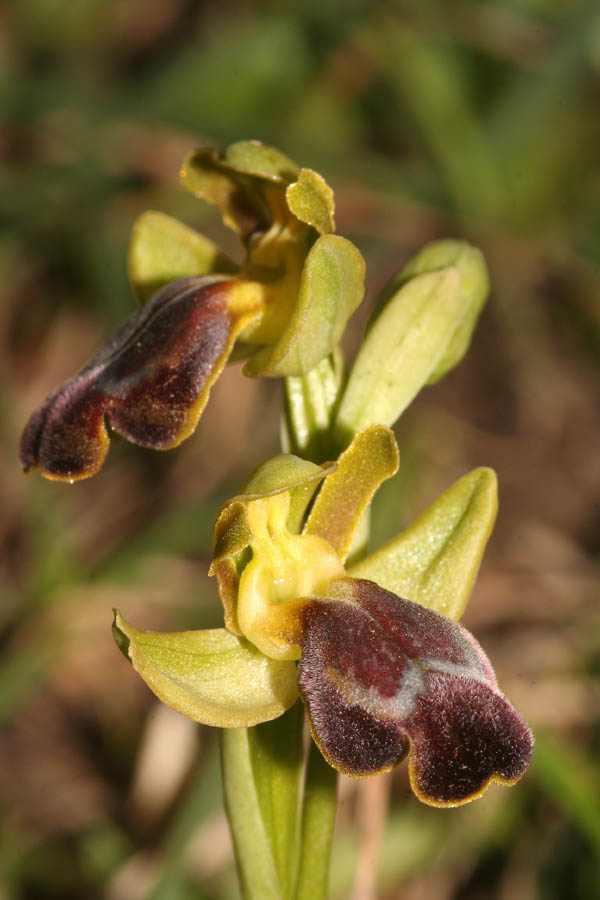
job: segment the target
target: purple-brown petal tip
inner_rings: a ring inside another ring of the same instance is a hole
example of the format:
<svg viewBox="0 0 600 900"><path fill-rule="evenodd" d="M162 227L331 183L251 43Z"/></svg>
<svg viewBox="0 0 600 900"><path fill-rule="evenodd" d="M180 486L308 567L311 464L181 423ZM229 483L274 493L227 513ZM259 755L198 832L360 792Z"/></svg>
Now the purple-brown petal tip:
<svg viewBox="0 0 600 900"><path fill-rule="evenodd" d="M91 476L102 466L108 450L109 438L107 425L134 444L155 449L170 449L192 434L207 399L210 388L229 356L236 333L236 317L229 312L228 299L237 282L209 277L194 277L179 280L163 288L125 323L79 373L56 389L32 415L23 432L20 447L20 461L25 472L36 464L48 479L73 481Z"/></svg>
<svg viewBox="0 0 600 900"><path fill-rule="evenodd" d="M412 732L412 751L410 768L411 784L416 795L426 803L443 806L457 805L481 796L491 782L513 784L524 774L533 753L533 736L520 714L499 692L480 682L470 682L464 677L431 673L428 678L429 695L419 699L416 712L410 725Z"/></svg>
<svg viewBox="0 0 600 900"><path fill-rule="evenodd" d="M410 772L412 788L421 801L438 806L455 806L480 796L491 782L514 783L526 770L533 751L533 736L521 716L499 691L491 665L473 637L458 624L426 608L400 598L367 580L345 579L334 586L331 599L315 599L303 609L302 655L299 666L299 689L308 710L313 736L330 764L348 775L365 776L391 769L410 752Z"/></svg>

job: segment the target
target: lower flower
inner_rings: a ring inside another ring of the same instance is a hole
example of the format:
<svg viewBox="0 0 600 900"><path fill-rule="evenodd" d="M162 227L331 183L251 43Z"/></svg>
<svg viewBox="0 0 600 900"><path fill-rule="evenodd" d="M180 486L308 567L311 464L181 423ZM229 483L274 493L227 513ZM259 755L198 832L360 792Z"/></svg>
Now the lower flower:
<svg viewBox="0 0 600 900"><path fill-rule="evenodd" d="M453 602L443 594L450 589L459 596L469 591L495 514L495 480L489 470L477 470L454 484L420 520L383 549L345 571L344 566L353 533L377 486L397 468L397 449L390 430L375 425L359 434L335 467L321 468L292 456L279 456L259 469L242 493L225 505L216 521L213 572L218 578L228 629L161 635L132 628L116 613L115 636L126 656L160 699L199 722L224 727L247 727L279 716L301 696L305 705L313 737L327 761L340 772L359 777L390 770L408 755L411 785L418 799L435 806L455 806L481 796L491 782L512 784L524 774L533 752L533 736L522 718L500 691L491 664L474 637L454 620L431 607L463 610L466 599ZM395 551L412 545L417 537L421 540L417 565L414 552L408 564ZM409 601L386 587L404 580L414 595ZM381 580L355 576L381 572ZM434 601L428 593L430 584L437 586ZM448 566L462 558L458 573ZM309 516L305 511L316 492Z"/></svg>

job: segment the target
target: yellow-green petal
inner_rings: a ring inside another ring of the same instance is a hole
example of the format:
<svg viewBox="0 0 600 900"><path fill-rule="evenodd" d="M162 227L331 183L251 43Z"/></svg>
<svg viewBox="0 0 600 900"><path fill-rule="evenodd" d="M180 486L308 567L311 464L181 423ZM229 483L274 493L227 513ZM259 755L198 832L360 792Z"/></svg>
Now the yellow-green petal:
<svg viewBox="0 0 600 900"><path fill-rule="evenodd" d="M116 610L113 631L118 644L137 672L160 700L190 718L203 724L220 727L247 727L276 718L292 705L297 697L296 668L293 662L269 659L247 641L221 629L175 633L162 633L139 630L126 622Z"/></svg>
<svg viewBox="0 0 600 900"><path fill-rule="evenodd" d="M267 375L272 376L301 375L311 370L336 347L342 336L349 318L360 304L364 295L365 262L359 251L350 241L335 235L323 235L315 242L308 255L301 274L298 299L289 323L275 344L261 348L246 362L244 373L251 376Z"/></svg>
<svg viewBox="0 0 600 900"><path fill-rule="evenodd" d="M180 175L183 186L196 196L219 208L225 224L245 237L258 230L266 232L274 219L287 218L289 214L285 201L285 187L297 178L298 168L294 162L274 148L264 145L257 141L240 141L224 149L210 145L201 146L187 156L182 166Z"/></svg>
<svg viewBox="0 0 600 900"><path fill-rule="evenodd" d="M348 448L339 458L336 469L326 480L319 491L305 529L305 533L316 535L324 539L333 547L340 559L344 560L351 548L353 536L362 516L376 491L383 481L392 476L398 470L399 458L397 445L393 434L389 428L375 424L357 434Z"/></svg>
<svg viewBox="0 0 600 900"><path fill-rule="evenodd" d="M466 607L497 512L497 479L492 469L478 468L459 479L428 509L408 528L374 553L350 567L349 573L352 577L368 579L404 598L418 603L455 620L460 619Z"/></svg>
<svg viewBox="0 0 600 900"><path fill-rule="evenodd" d="M333 192L322 176L312 170L302 168L299 173L298 180L286 189L286 199L290 210L300 221L313 227L321 234L326 234L335 232L334 207L334 197Z"/></svg>

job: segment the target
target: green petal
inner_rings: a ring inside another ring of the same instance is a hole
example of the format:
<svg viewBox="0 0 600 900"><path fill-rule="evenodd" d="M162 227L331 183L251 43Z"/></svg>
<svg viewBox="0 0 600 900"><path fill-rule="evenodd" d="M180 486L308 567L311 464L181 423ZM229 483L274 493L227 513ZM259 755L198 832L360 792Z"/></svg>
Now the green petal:
<svg viewBox="0 0 600 900"><path fill-rule="evenodd" d="M139 216L134 224L130 242L128 260L129 276L135 293L140 303L144 303L157 291L167 284L183 277L220 273L224 274L236 271L236 265L222 253L215 244L191 228L169 216L157 211L148 211Z"/></svg>
<svg viewBox="0 0 600 900"><path fill-rule="evenodd" d="M129 625L116 610L113 631L119 646L132 663L134 668L160 700L192 719L204 724L221 727L248 727L277 717L292 705L297 697L296 668L293 662L277 661L267 658L248 642L231 634L224 629L175 633L161 633L139 630Z"/></svg>
<svg viewBox="0 0 600 900"><path fill-rule="evenodd" d="M462 359L468 348L475 325L489 292L489 276L484 257L480 250L463 241L447 239L430 243L410 260L390 286L392 293L402 284L417 275L453 266L458 270L461 280L462 307L460 320L444 355L429 378L428 385L438 381Z"/></svg>
<svg viewBox="0 0 600 900"><path fill-rule="evenodd" d="M466 607L488 538L491 532L497 512L497 483L495 474L491 469L478 468L459 479L420 517L407 529L370 556L350 567L349 574L354 577L372 580L384 588L455 620L460 619Z"/></svg>
<svg viewBox="0 0 600 900"><path fill-rule="evenodd" d="M340 406L336 428L340 441L347 442L348 436L373 423L392 425L436 370L444 357L461 316L461 283L458 271L452 267L413 278L392 297L369 330L352 369Z"/></svg>
<svg viewBox="0 0 600 900"><path fill-rule="evenodd" d="M313 227L321 234L326 234L335 232L334 207L334 198L333 191L322 177L317 173L309 169L301 169L297 181L288 187L286 193L286 199L290 210L300 221Z"/></svg>
<svg viewBox="0 0 600 900"><path fill-rule="evenodd" d="M326 480L318 493L304 532L324 538L333 548L342 560L346 557L350 550L354 533L373 495L383 481L392 476L398 470L399 456L394 434L387 427L374 425L357 434L349 448L339 457L335 471Z"/></svg>
<svg viewBox="0 0 600 900"><path fill-rule="evenodd" d="M309 371L334 350L341 338L349 318L360 304L364 295L365 263L359 251L350 241L335 235L324 235L317 240L309 252L301 274L299 294L290 322L275 345L267 346L256 352L246 364L244 373L251 376L265 375L276 376L300 375Z"/></svg>

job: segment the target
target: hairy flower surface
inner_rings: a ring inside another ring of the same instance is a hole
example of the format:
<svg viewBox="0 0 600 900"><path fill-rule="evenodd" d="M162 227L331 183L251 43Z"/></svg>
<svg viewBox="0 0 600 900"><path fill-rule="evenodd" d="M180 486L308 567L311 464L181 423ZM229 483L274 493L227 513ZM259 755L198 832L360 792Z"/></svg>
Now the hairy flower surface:
<svg viewBox="0 0 600 900"><path fill-rule="evenodd" d="M215 549L211 572L216 576L225 612L226 629L163 635L135 630L116 612L114 634L126 655L159 698L197 721L224 727L247 726L279 716L300 697L305 704L312 734L327 761L339 771L358 777L386 771L408 756L412 788L422 802L451 807L480 796L491 782L513 784L527 770L534 740L524 720L499 690L491 664L474 638L455 621L464 610L496 512L496 482L491 470L478 469L459 480L407 530L355 565L346 565L355 533L377 487L397 470L398 452L392 432L382 426L370 426L358 434L336 463L320 466L284 453L261 466L239 494L222 507L215 524Z"/></svg>

